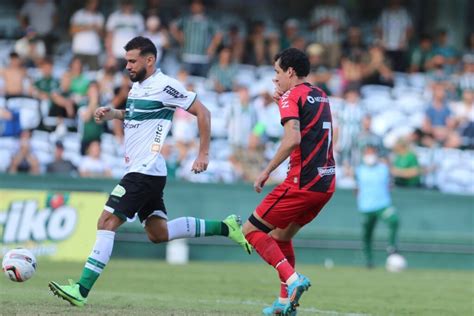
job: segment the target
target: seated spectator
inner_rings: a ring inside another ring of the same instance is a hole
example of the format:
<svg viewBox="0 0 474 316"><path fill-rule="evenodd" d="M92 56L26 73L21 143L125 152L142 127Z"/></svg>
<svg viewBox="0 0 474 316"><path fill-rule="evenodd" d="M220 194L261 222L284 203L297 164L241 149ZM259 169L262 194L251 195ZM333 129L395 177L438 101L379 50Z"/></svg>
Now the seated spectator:
<svg viewBox="0 0 474 316"><path fill-rule="evenodd" d="M147 18L146 23L146 29L143 36L149 38L153 43L156 47L157 51L156 62L157 67L159 67L165 49L169 48L169 39L168 32L161 25L161 21L159 17L155 15L152 15Z"/></svg>
<svg viewBox="0 0 474 316"><path fill-rule="evenodd" d="M360 86L362 81L363 67L360 57L356 56L350 56L348 57L344 56L341 58L340 69L338 69L338 74L340 78L340 86L338 87L338 91L333 91L333 94L340 95L350 86Z"/></svg>
<svg viewBox="0 0 474 316"><path fill-rule="evenodd" d="M44 42L39 38L37 32L31 27L27 27L25 36L16 41L14 48L15 52L19 55L23 62L25 66L29 68L34 67L44 58L46 54L46 50Z"/></svg>
<svg viewBox="0 0 474 316"><path fill-rule="evenodd" d="M469 54L464 54L462 61L462 70L460 74L456 77L457 84L457 89L460 96L464 90L469 90L474 91L474 53Z"/></svg>
<svg viewBox="0 0 474 316"><path fill-rule="evenodd" d="M365 85L371 84L393 86L393 73L391 65L389 60L386 56L383 47L380 42L376 41L370 47L367 55L363 63L362 72L362 84Z"/></svg>
<svg viewBox="0 0 474 316"><path fill-rule="evenodd" d="M445 85L442 83L436 83L432 85L433 96L431 101L425 114L425 118L422 129L425 134L432 135L435 142L442 146L449 147L453 147L453 144L455 136L455 121L449 108L447 102Z"/></svg>
<svg viewBox="0 0 474 316"><path fill-rule="evenodd" d="M459 137L459 147L466 149L474 149L474 90L464 90L462 100L459 102L455 102L451 104L451 108L453 112L454 119L456 122L457 130Z"/></svg>
<svg viewBox="0 0 474 316"><path fill-rule="evenodd" d="M9 169L9 173L27 173L35 175L40 173L40 165L38 160L36 156L32 153L30 143L31 136L31 132L26 130L21 133L18 152L13 156Z"/></svg>
<svg viewBox="0 0 474 316"><path fill-rule="evenodd" d="M424 72L427 70L426 67L427 62L433 55L432 41L432 37L428 34L422 34L420 37L419 43L411 53L410 57L410 61L409 72Z"/></svg>
<svg viewBox="0 0 474 316"><path fill-rule="evenodd" d="M104 160L101 159L101 153L100 144L98 141L94 141L88 145L87 154L82 160L79 169L79 173L81 177L111 177L111 170L107 165Z"/></svg>
<svg viewBox="0 0 474 316"><path fill-rule="evenodd" d="M21 133L20 116L19 112L15 111L11 111L7 109L0 107L0 137L3 136L7 137L15 136L19 136Z"/></svg>
<svg viewBox="0 0 474 316"><path fill-rule="evenodd" d="M230 25L226 34L224 34L222 41L223 46L230 47L232 54L232 61L236 63L241 63L243 58L244 50L244 38L243 33L236 24Z"/></svg>
<svg viewBox="0 0 474 316"><path fill-rule="evenodd" d="M393 157L391 169L391 173L394 178L395 184L399 186L410 187L414 187L422 185L420 179L421 174L421 170L416 154L410 149L410 145L406 139L402 138L398 140L393 148L394 157Z"/></svg>
<svg viewBox="0 0 474 316"><path fill-rule="evenodd" d="M70 161L63 158L64 151L64 147L62 141L57 141L55 145L54 159L51 163L47 164L46 169L47 173L52 174L70 176L75 175L76 169L74 165Z"/></svg>
<svg viewBox="0 0 474 316"><path fill-rule="evenodd" d="M84 74L81 60L75 56L70 64L70 69L63 74L60 83L60 90L51 92L51 99L54 105L51 110L54 111L49 115L53 116L73 118L76 116L77 105L86 94L88 89L89 81Z"/></svg>
<svg viewBox="0 0 474 316"><path fill-rule="evenodd" d="M327 84L331 78L332 74L327 66L323 64L322 56L324 52L323 48L320 44L313 43L307 47L306 52L309 58L310 64L310 72L308 76L308 82L322 89L327 95L331 95L331 91L329 89Z"/></svg>
<svg viewBox="0 0 474 316"><path fill-rule="evenodd" d="M222 47L217 55L219 55L218 62L212 65L209 73L208 77L212 82L213 87L215 91L220 93L223 92L233 91L235 83L235 79L238 70L236 65L232 61L232 53L229 47Z"/></svg>
<svg viewBox="0 0 474 316"><path fill-rule="evenodd" d="M26 71L18 54L14 52L9 54L10 60L8 66L0 70L0 76L3 77L4 85L4 93L6 98L17 96L29 95L30 83Z"/></svg>
<svg viewBox="0 0 474 316"><path fill-rule="evenodd" d="M94 114L96 109L100 106L100 100L99 87L97 82L90 82L86 98L82 100L79 104L78 114L79 122L79 130L81 134L81 154L84 155L87 149L92 142L96 141L100 141L102 134L104 130L104 125L96 122L94 118Z"/></svg>
<svg viewBox="0 0 474 316"><path fill-rule="evenodd" d="M439 67L439 64L442 64L443 70L446 74L451 75L455 71L455 67L458 62L459 58L459 53L457 49L453 46L449 44L449 40L448 31L444 29L438 31L436 42L433 49L433 55L432 59L427 64L433 63L433 68Z"/></svg>
<svg viewBox="0 0 474 316"><path fill-rule="evenodd" d="M361 59L365 53L367 48L363 41L362 36L362 32L359 26L352 25L348 28L347 32L347 36L346 40L342 44L342 56L357 58Z"/></svg>
<svg viewBox="0 0 474 316"><path fill-rule="evenodd" d="M46 102L48 102L50 110L49 116L56 116L57 109L53 108L58 106L53 104L52 105L51 93L58 92L60 88L60 84L59 80L53 77L53 61L49 58L44 58L39 64L39 68L41 75L34 83L32 87L32 96Z"/></svg>

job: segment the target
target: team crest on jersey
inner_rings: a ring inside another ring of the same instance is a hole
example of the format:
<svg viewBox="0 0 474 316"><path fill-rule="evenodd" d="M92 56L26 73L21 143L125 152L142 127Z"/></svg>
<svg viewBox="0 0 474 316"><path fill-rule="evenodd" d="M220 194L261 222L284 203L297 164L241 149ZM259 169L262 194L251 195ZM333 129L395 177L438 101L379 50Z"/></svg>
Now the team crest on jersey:
<svg viewBox="0 0 474 316"><path fill-rule="evenodd" d="M161 145L156 143L153 143L151 146L151 152L154 153L159 153L161 148Z"/></svg>

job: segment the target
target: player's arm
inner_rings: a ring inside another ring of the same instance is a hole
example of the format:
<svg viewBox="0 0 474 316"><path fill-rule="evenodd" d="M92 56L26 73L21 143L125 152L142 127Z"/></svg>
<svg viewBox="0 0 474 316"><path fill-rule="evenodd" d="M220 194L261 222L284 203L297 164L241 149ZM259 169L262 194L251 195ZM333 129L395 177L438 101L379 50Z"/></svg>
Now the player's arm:
<svg viewBox="0 0 474 316"><path fill-rule="evenodd" d="M99 123L110 120L116 119L120 120L124 120L125 115L125 111L123 110L118 110L107 106L105 107L100 107L96 109L94 115L95 121Z"/></svg>
<svg viewBox="0 0 474 316"><path fill-rule="evenodd" d="M211 119L209 110L197 99L196 99L187 111L197 117L199 133L200 140L200 144L198 156L193 165L191 170L195 173L199 173L205 171L209 163L209 155L210 137Z"/></svg>
<svg viewBox="0 0 474 316"><path fill-rule="evenodd" d="M268 163L267 167L263 170L256 180L254 184L254 189L259 193L260 193L265 183L272 171L273 171L284 161L288 158L293 150L298 147L301 141L300 125L300 121L297 119L290 119L284 123L284 134L281 140L281 143L275 155L272 160Z"/></svg>

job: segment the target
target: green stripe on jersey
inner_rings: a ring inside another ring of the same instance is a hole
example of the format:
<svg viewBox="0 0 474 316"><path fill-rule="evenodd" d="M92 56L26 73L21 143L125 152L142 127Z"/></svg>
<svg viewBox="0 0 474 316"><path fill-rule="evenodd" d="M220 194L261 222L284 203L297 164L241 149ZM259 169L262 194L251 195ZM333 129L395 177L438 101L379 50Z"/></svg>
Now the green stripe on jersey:
<svg viewBox="0 0 474 316"><path fill-rule="evenodd" d="M128 120L133 120L140 121L156 119L172 120L174 114L174 110L166 109L162 109L162 110L155 112L138 112L134 111L134 112L130 114L130 111L127 111L125 115L125 119Z"/></svg>
<svg viewBox="0 0 474 316"><path fill-rule="evenodd" d="M154 100L136 99L129 98L127 99L126 108L129 109L132 105L133 103L133 109L146 110L152 110L159 109L164 107L164 105L162 102Z"/></svg>

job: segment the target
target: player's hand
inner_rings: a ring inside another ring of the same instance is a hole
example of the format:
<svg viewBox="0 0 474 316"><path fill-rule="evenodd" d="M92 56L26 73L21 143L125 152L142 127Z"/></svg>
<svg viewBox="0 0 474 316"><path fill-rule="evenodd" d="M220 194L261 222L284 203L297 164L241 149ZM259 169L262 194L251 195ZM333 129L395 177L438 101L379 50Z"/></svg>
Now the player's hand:
<svg viewBox="0 0 474 316"><path fill-rule="evenodd" d="M261 193L262 189L269 177L269 173L265 171L263 171L257 178L254 183L254 189L257 193Z"/></svg>
<svg viewBox="0 0 474 316"><path fill-rule="evenodd" d="M280 90L277 87L277 90L276 88L272 97L274 101L278 104L279 101L281 97L284 93L284 92Z"/></svg>
<svg viewBox="0 0 474 316"><path fill-rule="evenodd" d="M113 119L114 118L113 113L114 110L112 108L108 107L100 107L95 110L94 117L96 122L99 123L109 120Z"/></svg>
<svg viewBox="0 0 474 316"><path fill-rule="evenodd" d="M191 171L195 173L196 174L203 172L208 169L207 168L209 163L209 159L207 154L199 154L196 160L194 162Z"/></svg>

